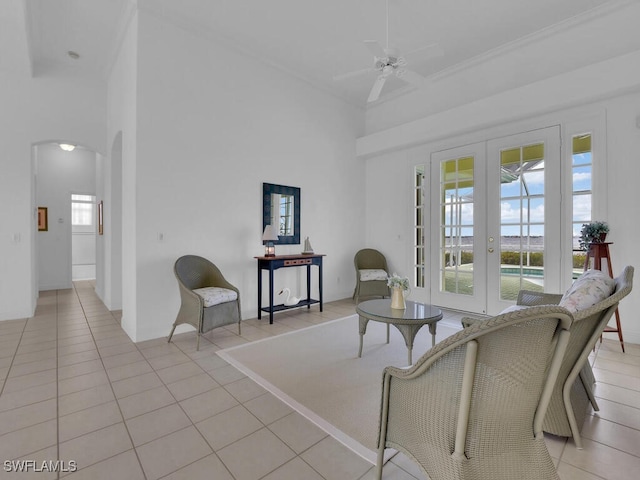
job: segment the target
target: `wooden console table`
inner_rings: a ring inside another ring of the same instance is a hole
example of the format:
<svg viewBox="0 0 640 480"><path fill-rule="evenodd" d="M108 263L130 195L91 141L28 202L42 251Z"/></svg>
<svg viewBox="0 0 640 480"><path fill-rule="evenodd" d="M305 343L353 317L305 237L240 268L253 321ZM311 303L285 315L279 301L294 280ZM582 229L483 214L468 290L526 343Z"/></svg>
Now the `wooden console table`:
<svg viewBox="0 0 640 480"><path fill-rule="evenodd" d="M293 308L297 308L306 305L308 309L313 304L319 303L320 312L323 312L323 289L322 264L323 254L302 254L298 255L284 255L269 257L264 256L256 257L258 270L258 319L260 319L263 311L269 313L269 323L273 324L273 313ZM288 306L282 304L274 305L274 292L273 281L274 271L281 268L288 268L291 267L306 267L307 285L307 294L306 299L302 299L297 305ZM262 307L262 274L263 270L268 271L269 281L269 307ZM319 299L311 299L311 266L314 265L318 267L318 281Z"/></svg>

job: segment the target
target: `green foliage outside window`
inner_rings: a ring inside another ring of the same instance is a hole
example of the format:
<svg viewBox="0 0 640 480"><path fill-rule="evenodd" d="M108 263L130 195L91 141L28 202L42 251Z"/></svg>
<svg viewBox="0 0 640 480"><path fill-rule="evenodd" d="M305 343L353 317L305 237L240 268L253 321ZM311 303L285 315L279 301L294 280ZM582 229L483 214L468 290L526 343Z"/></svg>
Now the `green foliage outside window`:
<svg viewBox="0 0 640 480"><path fill-rule="evenodd" d="M501 252L501 264L506 265L520 265L520 252L508 251ZM537 266L541 267L544 266L543 257L543 252L533 252L529 254L529 266ZM573 253L573 268L582 268L584 264L586 253ZM461 251L461 264L469 264L473 263L473 251ZM445 264L449 265L450 252L445 253Z"/></svg>

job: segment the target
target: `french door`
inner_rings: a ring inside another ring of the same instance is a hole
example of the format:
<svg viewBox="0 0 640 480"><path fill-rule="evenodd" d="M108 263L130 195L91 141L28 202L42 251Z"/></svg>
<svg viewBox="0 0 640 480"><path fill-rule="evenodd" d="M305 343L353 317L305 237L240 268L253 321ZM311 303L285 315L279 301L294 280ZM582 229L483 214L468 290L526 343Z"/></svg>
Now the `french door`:
<svg viewBox="0 0 640 480"><path fill-rule="evenodd" d="M560 291L560 224L561 220L560 143L559 126L542 129L434 153L431 160L431 291L432 303L450 308L479 313L496 314L515 302L519 289Z"/></svg>
<svg viewBox="0 0 640 480"><path fill-rule="evenodd" d="M561 189L560 132L558 126L543 129L488 141L487 146L488 156L491 160L487 170L489 187L487 219L488 226L487 271L489 282L492 286L487 295L487 313L496 314L515 302L519 289L560 292L561 250Z"/></svg>
<svg viewBox="0 0 640 480"><path fill-rule="evenodd" d="M431 269L431 300L433 304L456 309L474 312L484 312L486 308L487 283L486 278L486 217L484 213L486 209L486 146L484 142L433 153L431 161L431 225L430 232Z"/></svg>

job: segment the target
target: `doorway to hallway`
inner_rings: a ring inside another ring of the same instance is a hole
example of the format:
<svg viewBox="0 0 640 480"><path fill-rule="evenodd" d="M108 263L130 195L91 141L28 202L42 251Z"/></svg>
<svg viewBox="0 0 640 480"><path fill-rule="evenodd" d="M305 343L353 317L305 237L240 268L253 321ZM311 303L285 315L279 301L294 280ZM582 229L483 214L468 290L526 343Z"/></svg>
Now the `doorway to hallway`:
<svg viewBox="0 0 640 480"><path fill-rule="evenodd" d="M71 237L72 251L71 257L72 263L72 281L96 279L96 248L97 216L96 199L95 195L71 194L71 225L72 233Z"/></svg>

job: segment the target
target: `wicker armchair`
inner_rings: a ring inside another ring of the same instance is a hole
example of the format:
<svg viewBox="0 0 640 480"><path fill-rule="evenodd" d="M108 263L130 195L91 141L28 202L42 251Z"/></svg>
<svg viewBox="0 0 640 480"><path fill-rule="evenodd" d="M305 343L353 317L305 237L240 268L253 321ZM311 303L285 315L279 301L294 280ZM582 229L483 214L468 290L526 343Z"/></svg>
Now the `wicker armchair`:
<svg viewBox="0 0 640 480"><path fill-rule="evenodd" d="M571 330L571 337L543 425L543 431L556 435L573 438L577 448L582 449L580 429L587 415L590 402L594 410L600 410L591 390L595 381L588 358L597 341L622 299L631 292L634 270L633 266L627 266L615 280L615 291L611 296L587 309L581 310L573 314L575 320ZM526 306L546 304L558 304L563 295L547 294L529 291L520 291L516 304Z"/></svg>
<svg viewBox="0 0 640 480"><path fill-rule="evenodd" d="M431 480L453 479L534 480L559 478L544 441L542 424L569 337L569 329L573 320L570 312L558 306L542 306L509 313L475 323L436 345L408 369L388 367L384 370L377 467L377 478L381 480L385 447L399 450L418 463Z"/></svg>
<svg viewBox="0 0 640 480"><path fill-rule="evenodd" d="M227 281L217 267L207 259L192 255L181 256L175 263L174 271L178 284L182 303L168 339L169 343L177 326L186 323L192 325L197 331L197 349L199 351L200 335L221 326L237 323L239 336L241 332L240 291ZM226 290L235 299L210 306L205 306L205 301L202 296L194 292L194 290L207 287L219 287Z"/></svg>
<svg viewBox="0 0 640 480"><path fill-rule="evenodd" d="M386 278L377 280L362 280L362 270L385 272L387 277L389 273L385 256L377 250L366 248L358 251L354 257L354 264L356 272L356 285L354 291L353 298L358 302L360 296L376 296L389 297L390 293Z"/></svg>

